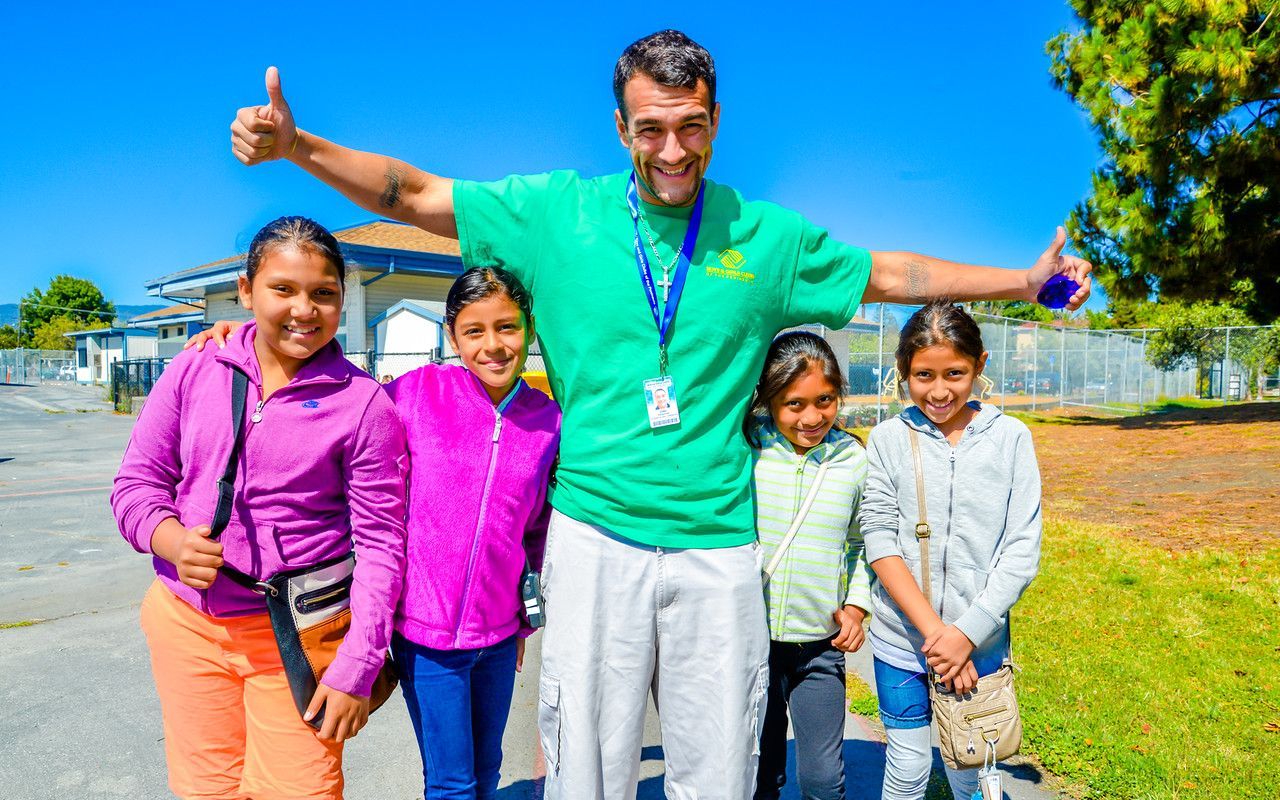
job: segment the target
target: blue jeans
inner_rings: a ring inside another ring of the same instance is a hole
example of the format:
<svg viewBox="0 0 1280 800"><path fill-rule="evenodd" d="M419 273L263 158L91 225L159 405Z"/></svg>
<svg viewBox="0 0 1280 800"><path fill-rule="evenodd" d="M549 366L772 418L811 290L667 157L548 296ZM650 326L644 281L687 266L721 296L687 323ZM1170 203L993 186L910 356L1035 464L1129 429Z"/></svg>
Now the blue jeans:
<svg viewBox="0 0 1280 800"><path fill-rule="evenodd" d="M486 648L469 650L438 650L417 645L396 634L392 642L392 653L423 760L424 800L490 800L495 797L502 758L502 740L514 689L516 636Z"/></svg>
<svg viewBox="0 0 1280 800"><path fill-rule="evenodd" d="M901 669L875 658L873 664L880 715L885 728L909 729L929 726L931 720L931 706L928 693L927 673ZM974 661L974 666L980 677L996 672L1003 663L1003 655L985 655Z"/></svg>
<svg viewBox="0 0 1280 800"><path fill-rule="evenodd" d="M880 714L886 735L885 768L881 800L924 800L932 764L932 750L930 741L931 708L926 673L892 666L876 658L873 663ZM954 800L969 800L977 788L977 770L953 770L947 766L946 772ZM974 665L980 677L995 672L1004 660L1001 656L984 655L975 660Z"/></svg>

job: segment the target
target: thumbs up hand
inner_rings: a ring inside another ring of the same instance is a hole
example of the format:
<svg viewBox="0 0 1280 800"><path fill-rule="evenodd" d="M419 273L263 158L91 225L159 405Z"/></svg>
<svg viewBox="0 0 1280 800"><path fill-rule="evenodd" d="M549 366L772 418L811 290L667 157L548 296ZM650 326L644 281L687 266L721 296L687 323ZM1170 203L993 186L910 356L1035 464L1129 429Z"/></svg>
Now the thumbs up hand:
<svg viewBox="0 0 1280 800"><path fill-rule="evenodd" d="M1067 303L1066 310L1075 311L1090 297L1092 265L1087 261L1076 256L1061 254L1066 242L1066 233L1064 228L1059 225L1052 243L1039 257L1028 272L1028 296L1024 298L1034 302L1042 286L1055 274L1062 273L1077 283L1080 288L1075 292Z"/></svg>
<svg viewBox="0 0 1280 800"><path fill-rule="evenodd" d="M231 126L231 138L233 155L247 166L291 156L296 149L298 141L298 133L291 110L283 95L279 74L277 67L271 66L266 71L265 82L269 103L265 105L240 108Z"/></svg>

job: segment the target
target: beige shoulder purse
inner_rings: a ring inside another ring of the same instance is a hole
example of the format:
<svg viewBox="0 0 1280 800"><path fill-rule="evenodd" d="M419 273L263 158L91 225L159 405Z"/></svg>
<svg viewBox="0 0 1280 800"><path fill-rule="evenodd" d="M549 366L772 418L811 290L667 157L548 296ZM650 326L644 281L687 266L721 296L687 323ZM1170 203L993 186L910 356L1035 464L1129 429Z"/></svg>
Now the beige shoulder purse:
<svg viewBox="0 0 1280 800"><path fill-rule="evenodd" d="M969 769L991 765L1018 752L1022 737L1022 724L1014 689L1011 659L1007 659L996 673L980 677L974 690L962 696L946 690L938 683L936 674L930 669L929 686L933 718L938 730L941 755L946 765L954 769ZM920 548L922 591L932 607L930 569L928 543L931 533L927 518L923 471L918 432L911 428L909 432L914 462L919 515L916 533Z"/></svg>

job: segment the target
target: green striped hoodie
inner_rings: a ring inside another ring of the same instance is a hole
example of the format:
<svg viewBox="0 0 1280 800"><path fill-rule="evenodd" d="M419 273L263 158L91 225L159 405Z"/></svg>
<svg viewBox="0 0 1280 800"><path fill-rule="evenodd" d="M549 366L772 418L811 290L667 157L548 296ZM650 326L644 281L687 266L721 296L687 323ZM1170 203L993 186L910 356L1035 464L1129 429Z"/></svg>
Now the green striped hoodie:
<svg viewBox="0 0 1280 800"><path fill-rule="evenodd" d="M871 608L870 575L856 513L862 494L868 466L865 450L852 435L833 428L819 445L800 456L770 420L762 420L754 431L762 446L753 450L754 483L757 508L757 530L765 565L770 564L823 462L829 464L821 487L809 513L766 588L771 640L786 642L809 642L832 636L839 630L831 615L843 605L855 605L869 612Z"/></svg>

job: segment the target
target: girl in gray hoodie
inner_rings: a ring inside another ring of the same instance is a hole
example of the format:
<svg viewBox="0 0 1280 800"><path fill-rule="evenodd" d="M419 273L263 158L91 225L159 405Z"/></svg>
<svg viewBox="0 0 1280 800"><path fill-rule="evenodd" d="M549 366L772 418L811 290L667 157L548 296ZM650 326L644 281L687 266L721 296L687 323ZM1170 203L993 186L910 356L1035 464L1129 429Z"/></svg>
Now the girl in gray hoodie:
<svg viewBox="0 0 1280 800"><path fill-rule="evenodd" d="M903 329L896 355L900 379L913 405L871 431L868 444L869 473L859 519L865 539L865 552L873 570L871 640L880 710L887 737L883 800L922 800L931 770L929 669L948 687L962 694L974 686L979 676L995 672L1009 655L1008 613L1038 571L1041 530L1039 474L1031 437L1026 425L969 397L987 361L978 326L966 312L950 303L935 301L914 314ZM932 605L921 591L920 551L915 532L919 516L910 431L919 437L931 538ZM976 770L947 771L955 800L969 800L977 787Z"/></svg>

